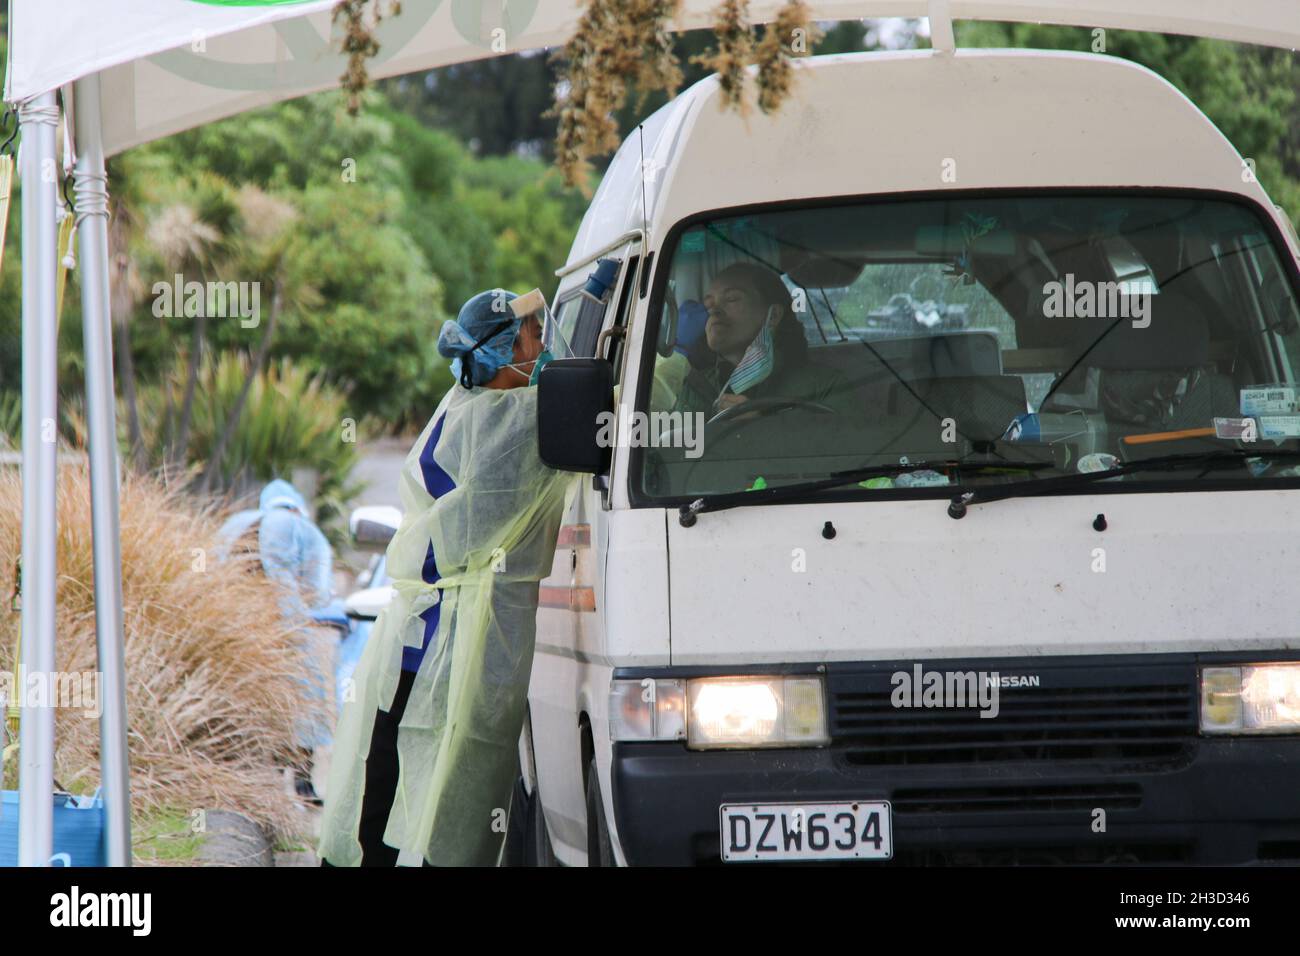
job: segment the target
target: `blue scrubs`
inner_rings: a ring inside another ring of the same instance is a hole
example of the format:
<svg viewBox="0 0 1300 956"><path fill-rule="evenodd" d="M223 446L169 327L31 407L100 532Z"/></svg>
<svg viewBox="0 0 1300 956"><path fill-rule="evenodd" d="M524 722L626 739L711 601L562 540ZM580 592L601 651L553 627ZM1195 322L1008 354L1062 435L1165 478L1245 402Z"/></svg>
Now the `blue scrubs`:
<svg viewBox="0 0 1300 956"><path fill-rule="evenodd" d="M434 452L441 437L446 414L437 420L420 455L419 460L425 490L435 500L456 488L455 481L434 461ZM402 671L416 672L439 626L441 602L433 605L420 615L425 624L421 647L404 647L402 653ZM430 542L424 561L421 576L426 583L433 583L440 579L433 547Z"/></svg>

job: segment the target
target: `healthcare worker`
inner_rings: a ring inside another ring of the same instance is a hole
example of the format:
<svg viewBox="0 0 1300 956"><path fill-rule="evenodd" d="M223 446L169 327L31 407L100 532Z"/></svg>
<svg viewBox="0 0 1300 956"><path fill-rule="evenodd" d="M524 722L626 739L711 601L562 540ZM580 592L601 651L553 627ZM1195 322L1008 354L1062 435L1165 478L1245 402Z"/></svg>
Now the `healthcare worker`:
<svg viewBox="0 0 1300 956"><path fill-rule="evenodd" d="M510 307L514 294L492 289L472 297L442 329L437 343L456 379L406 459L399 480L405 516L386 553L395 596L377 620L354 677L353 699L344 706L328 783L319 852L326 865L496 865L503 846L533 655L539 580L549 573L567 493L576 476L551 470L540 462L536 433L537 389L527 387L544 360L541 324L535 314L519 319Z"/></svg>
<svg viewBox="0 0 1300 956"><path fill-rule="evenodd" d="M260 494L258 509L239 512L226 521L218 533L221 561L239 552L256 553L265 576L280 586L279 603L283 620L295 626L309 624L307 619L330 603L332 587L332 550L326 538L311 519L305 499L291 483L278 478L267 484ZM295 742L299 755L294 767L296 792L312 802L317 799L309 774L315 749L330 744L330 730L326 715L336 639L304 627L299 641L308 665L307 683L311 699L321 704L310 713L299 715L295 724Z"/></svg>
<svg viewBox="0 0 1300 956"><path fill-rule="evenodd" d="M227 520L218 533L223 559L239 549L240 542L248 542L251 551L252 535L256 530L256 551L265 575L284 586L282 609L288 612L304 612L320 608L329 603L332 589L332 550L325 536L311 520L306 501L293 485L283 479L275 479L265 486L259 496L259 508L238 512Z"/></svg>

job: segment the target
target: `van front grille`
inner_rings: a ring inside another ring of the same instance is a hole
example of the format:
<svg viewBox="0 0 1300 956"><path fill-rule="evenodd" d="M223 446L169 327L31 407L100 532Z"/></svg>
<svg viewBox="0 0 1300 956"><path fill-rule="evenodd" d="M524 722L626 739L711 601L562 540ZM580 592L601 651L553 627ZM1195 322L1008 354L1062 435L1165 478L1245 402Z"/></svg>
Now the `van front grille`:
<svg viewBox="0 0 1300 956"><path fill-rule="evenodd" d="M894 791L891 798L892 811L898 815L952 813L1017 812L1043 811L1047 812L1088 811L1100 806L1110 811L1136 809L1141 805L1142 791L1138 784L1125 782L1097 782L1081 784L1007 785L999 784L950 788L946 787L901 788Z"/></svg>
<svg viewBox="0 0 1300 956"><path fill-rule="evenodd" d="M998 687L997 716L981 717L979 707L901 707L894 704L895 673L915 674L912 664L830 666L827 673L832 741L846 763L863 766L1025 761L1118 760L1144 763L1178 761L1188 755L1198 727L1194 664L1074 665L1038 660L937 662L923 664L923 673L975 672L981 680L993 673L1016 678L1018 686Z"/></svg>

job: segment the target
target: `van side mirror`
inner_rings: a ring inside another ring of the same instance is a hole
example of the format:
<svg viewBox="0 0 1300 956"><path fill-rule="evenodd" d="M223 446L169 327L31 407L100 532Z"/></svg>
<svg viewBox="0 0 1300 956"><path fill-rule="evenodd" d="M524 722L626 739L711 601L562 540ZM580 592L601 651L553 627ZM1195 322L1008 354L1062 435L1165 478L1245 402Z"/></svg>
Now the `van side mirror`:
<svg viewBox="0 0 1300 956"><path fill-rule="evenodd" d="M598 442L604 424L612 421L613 407L613 369L607 360L594 358L555 359L543 366L538 378L538 433L540 458L546 465L560 470L599 474L608 471L611 454L610 442Z"/></svg>

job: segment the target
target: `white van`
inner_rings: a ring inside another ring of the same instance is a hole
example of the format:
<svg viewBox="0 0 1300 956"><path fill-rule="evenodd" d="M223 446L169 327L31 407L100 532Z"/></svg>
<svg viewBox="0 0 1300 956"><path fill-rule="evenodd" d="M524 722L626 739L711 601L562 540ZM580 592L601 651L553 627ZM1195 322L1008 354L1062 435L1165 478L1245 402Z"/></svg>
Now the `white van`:
<svg viewBox="0 0 1300 956"><path fill-rule="evenodd" d="M540 448L548 463L594 474L564 520L552 574L544 582L521 762L538 858L570 864L690 865L753 861L1300 863L1300 274L1300 242L1228 140L1171 84L1131 62L1091 54L974 50L840 55L803 61L793 97L774 117L720 110L717 78L698 83L653 115L620 148L579 230L554 305L569 356L541 372ZM611 382L621 402L611 443L607 418Z"/></svg>

